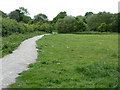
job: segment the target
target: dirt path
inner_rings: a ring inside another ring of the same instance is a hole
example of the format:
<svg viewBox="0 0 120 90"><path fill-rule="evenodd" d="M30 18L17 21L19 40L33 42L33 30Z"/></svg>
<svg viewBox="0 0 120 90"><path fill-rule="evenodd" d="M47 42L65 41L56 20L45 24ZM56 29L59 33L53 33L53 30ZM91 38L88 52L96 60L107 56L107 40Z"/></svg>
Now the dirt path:
<svg viewBox="0 0 120 90"><path fill-rule="evenodd" d="M36 36L32 38L26 40L22 42L20 46L14 51L13 52L13 53L6 56L1 59L3 60L0 60L0 63L3 63L1 64L0 65L0 70L2 70L2 76L0 72L0 81L2 80L2 85L1 84L0 82L0 87L1 85L3 89L4 88L5 88L10 84L15 82L15 78L18 77L18 73L19 73L27 69L28 64L33 63L34 63L37 58L37 54L36 43L35 41L43 37L45 35L39 35L41 36Z"/></svg>

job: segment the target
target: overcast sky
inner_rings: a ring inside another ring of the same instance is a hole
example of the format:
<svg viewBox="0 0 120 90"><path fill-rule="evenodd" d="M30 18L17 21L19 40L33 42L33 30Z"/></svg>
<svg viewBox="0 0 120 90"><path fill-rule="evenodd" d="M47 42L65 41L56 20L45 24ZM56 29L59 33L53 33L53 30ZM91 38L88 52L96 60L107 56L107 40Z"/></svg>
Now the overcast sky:
<svg viewBox="0 0 120 90"><path fill-rule="evenodd" d="M0 10L4 11L5 13L9 13L14 10L20 8L18 7L23 7L28 9L29 12L31 17L33 18L33 16L38 14L41 13L45 14L47 15L49 20L51 20L61 11L66 11L68 15L76 16L79 15L84 15L85 13L90 11L94 13L98 13L100 11L105 11L113 13L117 13L118 11L118 1L120 0L0 0Z"/></svg>

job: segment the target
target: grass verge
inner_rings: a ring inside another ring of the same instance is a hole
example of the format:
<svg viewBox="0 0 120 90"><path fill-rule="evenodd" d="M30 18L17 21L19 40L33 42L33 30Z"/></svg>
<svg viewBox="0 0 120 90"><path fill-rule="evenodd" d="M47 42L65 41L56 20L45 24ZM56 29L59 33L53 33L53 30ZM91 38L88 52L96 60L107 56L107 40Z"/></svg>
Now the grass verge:
<svg viewBox="0 0 120 90"><path fill-rule="evenodd" d="M81 35L59 34L57 35L49 35L44 37L40 40L37 41L38 49L38 54L39 52L38 58L36 63L32 64L29 65L30 69L21 73L19 77L17 78L16 83L10 85L9 87L12 88L113 88L117 87L118 81L118 35Z"/></svg>
<svg viewBox="0 0 120 90"><path fill-rule="evenodd" d="M33 33L29 33L21 34L15 33L7 37L4 37L1 39L2 43L1 42L2 47L0 48L1 50L0 51L2 51L2 56L0 56L1 57L2 57L10 53L12 53L12 51L16 49L20 44L20 43L26 39L30 38L34 36L44 34L44 32L31 32Z"/></svg>

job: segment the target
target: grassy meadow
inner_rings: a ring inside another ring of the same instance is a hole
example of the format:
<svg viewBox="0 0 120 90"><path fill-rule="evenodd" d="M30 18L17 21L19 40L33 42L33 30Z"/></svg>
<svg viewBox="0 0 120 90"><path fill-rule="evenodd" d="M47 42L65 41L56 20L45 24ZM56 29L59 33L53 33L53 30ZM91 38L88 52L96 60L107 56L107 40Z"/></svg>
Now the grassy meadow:
<svg viewBox="0 0 120 90"><path fill-rule="evenodd" d="M2 57L10 53L12 53L12 51L16 49L20 44L21 42L27 39L37 35L44 34L44 32L36 32L38 31L35 32L22 34L18 33L15 33L6 37L1 37L2 39L1 38L2 42L2 45L1 43L2 47L0 48L1 50L0 51L2 51L2 56L0 56L1 57Z"/></svg>
<svg viewBox="0 0 120 90"><path fill-rule="evenodd" d="M97 35L87 34L58 34L54 35L48 35L37 41L38 54L38 58L36 62L36 63L28 65L30 69L19 74L20 76L16 79L16 83L10 85L9 88L113 88L117 87L118 81L118 35L113 34L103 35L95 34Z"/></svg>

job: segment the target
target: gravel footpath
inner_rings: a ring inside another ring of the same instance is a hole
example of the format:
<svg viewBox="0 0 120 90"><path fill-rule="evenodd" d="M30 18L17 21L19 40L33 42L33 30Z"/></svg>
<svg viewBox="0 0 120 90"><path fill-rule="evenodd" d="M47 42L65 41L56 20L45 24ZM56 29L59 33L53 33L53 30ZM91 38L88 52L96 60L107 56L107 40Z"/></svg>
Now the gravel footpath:
<svg viewBox="0 0 120 90"><path fill-rule="evenodd" d="M1 59L0 60L0 70L3 70L1 71L0 72L0 89L3 88L7 88L8 85L13 83L15 82L15 78L19 76L18 74L23 71L28 69L28 67L27 67L30 63L34 63L35 62L37 58L37 54L36 43L35 41L43 37L45 35L39 35L41 36L36 36L32 38L26 40L22 42L18 48L14 51L13 52L13 53L6 56Z"/></svg>

